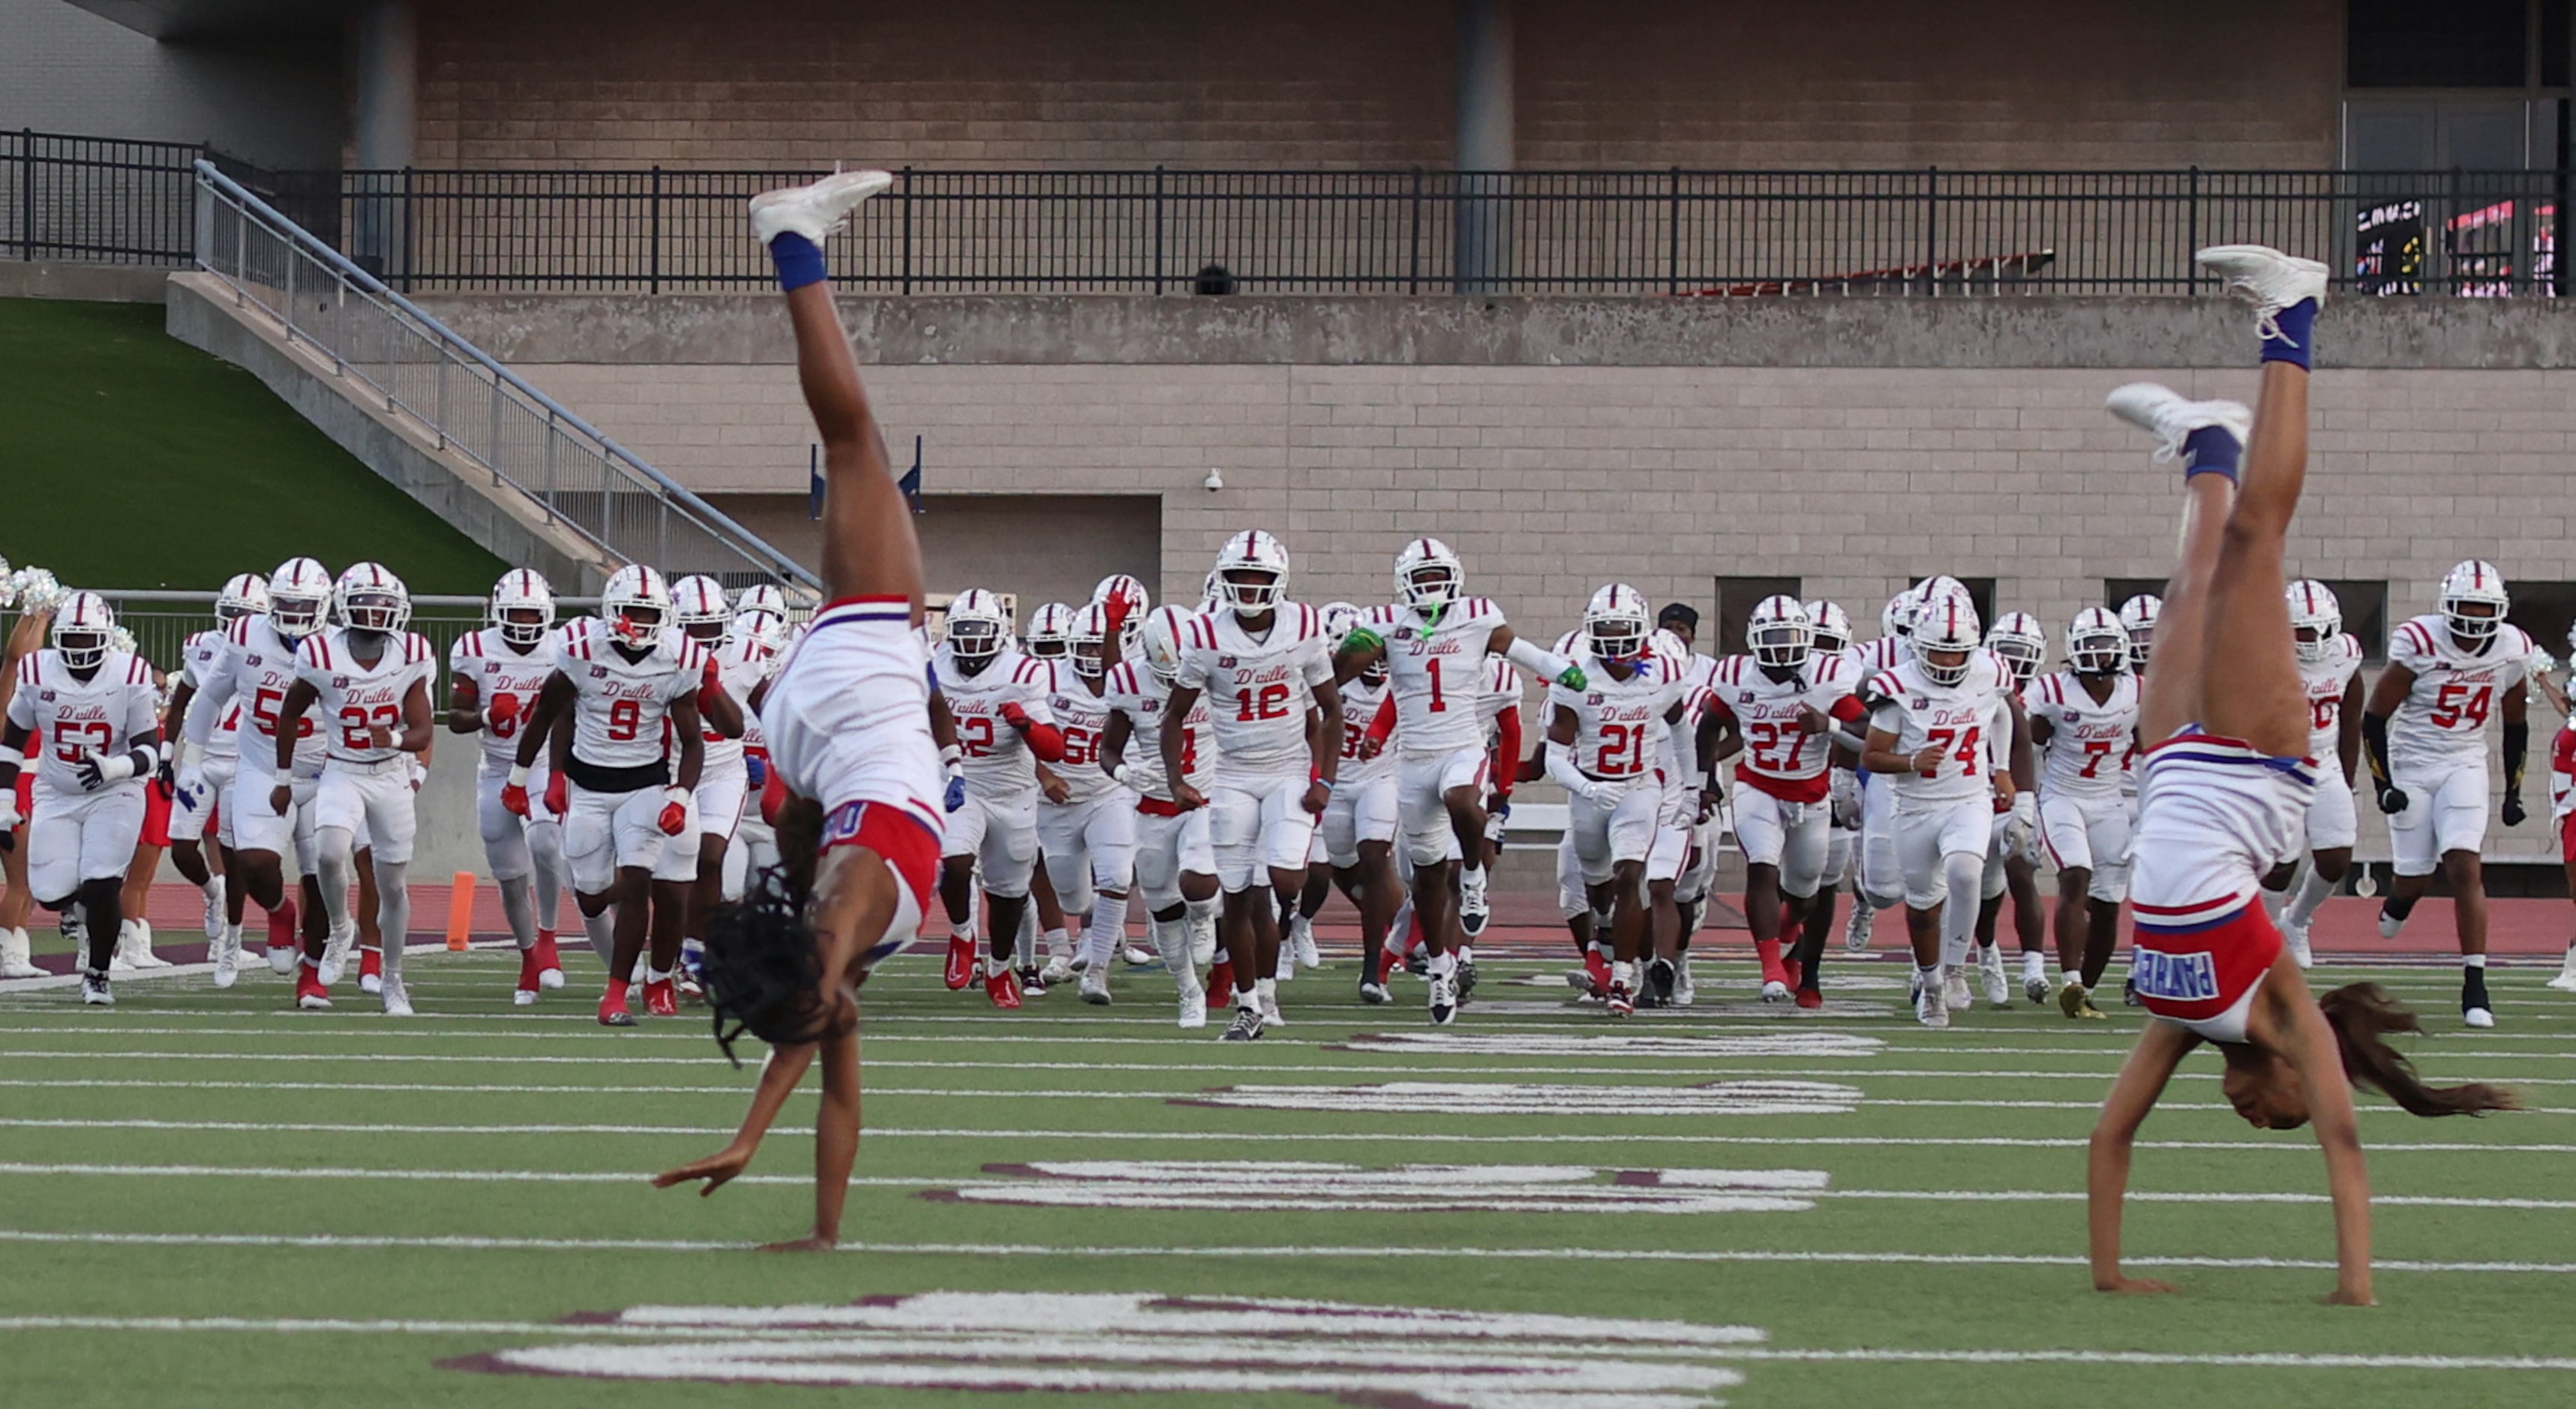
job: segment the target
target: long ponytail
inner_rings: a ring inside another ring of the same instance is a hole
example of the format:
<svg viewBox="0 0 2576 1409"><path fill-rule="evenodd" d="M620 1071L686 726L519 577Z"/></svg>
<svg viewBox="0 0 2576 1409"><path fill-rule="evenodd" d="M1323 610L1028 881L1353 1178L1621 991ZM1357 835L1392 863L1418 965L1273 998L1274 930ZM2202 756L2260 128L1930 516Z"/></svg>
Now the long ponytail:
<svg viewBox="0 0 2576 1409"><path fill-rule="evenodd" d="M2520 1109L2520 1101L2512 1091L2482 1083L2434 1088L2423 1083L2410 1059L2384 1041L2387 1033L2421 1033L2420 1021L2412 1011L2394 1002L2377 984L2365 982L2348 985L2323 994L2317 1000L2335 1034L2345 1072L2352 1082L2381 1092L2411 1114L2427 1117L2482 1114L2488 1111Z"/></svg>

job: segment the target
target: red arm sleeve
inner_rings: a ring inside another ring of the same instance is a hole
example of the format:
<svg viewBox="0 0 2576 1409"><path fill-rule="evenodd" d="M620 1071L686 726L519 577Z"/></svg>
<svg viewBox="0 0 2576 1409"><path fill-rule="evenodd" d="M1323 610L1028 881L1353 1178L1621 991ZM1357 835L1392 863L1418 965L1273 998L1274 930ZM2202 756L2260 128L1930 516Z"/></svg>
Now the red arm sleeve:
<svg viewBox="0 0 2576 1409"><path fill-rule="evenodd" d="M1847 695L1836 701L1830 712L1832 718L1845 722L1858 722L1866 717L1867 711L1856 696Z"/></svg>
<svg viewBox="0 0 2576 1409"><path fill-rule="evenodd" d="M1494 793L1508 798L1514 784L1522 755L1523 741L1521 711L1516 705L1497 716L1497 737L1493 770Z"/></svg>
<svg viewBox="0 0 2576 1409"><path fill-rule="evenodd" d="M1397 714L1394 696L1391 690L1377 710L1364 734L1366 738L1381 745L1390 737L1397 721Z"/></svg>
<svg viewBox="0 0 2576 1409"><path fill-rule="evenodd" d="M1051 724L1032 724L1022 736L1032 752L1040 761L1052 764L1063 761L1065 749L1064 738L1058 726Z"/></svg>

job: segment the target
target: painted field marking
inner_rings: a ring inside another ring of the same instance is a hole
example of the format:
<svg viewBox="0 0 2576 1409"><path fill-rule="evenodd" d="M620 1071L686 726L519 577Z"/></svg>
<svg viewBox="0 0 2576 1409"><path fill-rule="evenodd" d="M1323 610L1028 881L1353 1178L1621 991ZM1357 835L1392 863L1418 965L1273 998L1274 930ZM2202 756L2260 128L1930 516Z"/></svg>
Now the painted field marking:
<svg viewBox="0 0 2576 1409"><path fill-rule="evenodd" d="M1020 1164L987 1164L983 1172L1000 1178L923 1190L923 1197L945 1202L1098 1209L1526 1213L1530 1214L1796 1212L1815 1207L1808 1195L1827 1186L1828 1174L1819 1170L1652 1170L1540 1165L1404 1165L1386 1169L1314 1161L1049 1161Z"/></svg>
<svg viewBox="0 0 2576 1409"><path fill-rule="evenodd" d="M1504 1261L1653 1261L1698 1264L1792 1264L2085 1267L2089 1261L2078 1255L1865 1251L1524 1248L1364 1245L1241 1245L1135 1246L844 1242L838 1252L890 1256L972 1256L1214 1259L1218 1258L1381 1259L1389 1255ZM472 1235L419 1236L314 1234L171 1233L0 1229L0 1242L102 1246L203 1246L377 1251L391 1249L478 1251L660 1251L688 1253L752 1250L758 1244L735 1241L660 1239L574 1239ZM2576 1262L2373 1260L2375 1272L2576 1275ZM2129 1266L2238 1270L2335 1271L2332 1260L2247 1257L2130 1255L2123 1258Z"/></svg>
<svg viewBox="0 0 2576 1409"><path fill-rule="evenodd" d="M1340 1112L1344 1113L1566 1115L1632 1114L1654 1117L1744 1115L1848 1114L1862 1101L1859 1089L1820 1081L1750 1080L1642 1090L1520 1083L1393 1082L1375 1085L1222 1087L1179 1099L1179 1103L1227 1108Z"/></svg>
<svg viewBox="0 0 2576 1409"><path fill-rule="evenodd" d="M864 1130L865 1139L1053 1140L1139 1142L1226 1142L1508 1145L1629 1143L1653 1145L1923 1147L2030 1149L2082 1149L2088 1139L2029 1137L1769 1136L1653 1134L1570 1134L1470 1135L1439 1133L1245 1133L1197 1130L1132 1131L869 1127ZM163 1120L146 1118L0 1118L0 1128L39 1129L351 1134L720 1136L734 1133L732 1124L699 1126L570 1123L422 1124ZM2370 1144L2370 1153L2495 1153L2576 1154L2576 1143L2379 1142ZM2136 1149L2277 1152L2313 1157L2314 1144L2298 1137L2272 1140L2138 1140ZM771 1138L811 1138L809 1130L793 1126L772 1129Z"/></svg>
<svg viewBox="0 0 2576 1409"><path fill-rule="evenodd" d="M1564 1033L1522 1036L1442 1032L1365 1033L1325 1045L1327 1049L1432 1056L1538 1056L1676 1058L1725 1057L1768 1057L1843 1059L1874 1056L1886 1045L1881 1038L1855 1034L1795 1031L1764 1034L1694 1036L1642 1033Z"/></svg>
<svg viewBox="0 0 2576 1409"><path fill-rule="evenodd" d="M2341 1369L2535 1372L2576 1372L2576 1357L2252 1352L2143 1352L2094 1349L1943 1349L1710 1346L1695 1353L1730 1361L1806 1363L1942 1363L1980 1365L2050 1364L2220 1367L2258 1369ZM282 1334L455 1336L459 1335L560 1336L573 1331L586 1338L665 1340L763 1339L791 1344L815 1334L742 1325L697 1326L621 1320L580 1323L487 1320L345 1319L276 1320L236 1317L0 1316L0 1331L96 1331L167 1334L264 1332ZM1635 1353L1654 1354L1657 1347L1639 1346Z"/></svg>

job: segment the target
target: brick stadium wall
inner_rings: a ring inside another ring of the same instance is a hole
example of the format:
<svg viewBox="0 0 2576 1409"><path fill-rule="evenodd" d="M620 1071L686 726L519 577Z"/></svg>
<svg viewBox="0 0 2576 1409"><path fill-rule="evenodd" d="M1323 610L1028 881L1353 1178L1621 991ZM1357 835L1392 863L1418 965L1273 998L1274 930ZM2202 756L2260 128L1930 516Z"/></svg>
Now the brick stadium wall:
<svg viewBox="0 0 2576 1409"><path fill-rule="evenodd" d="M1440 167L1453 161L1454 46L1450 0L1331 0L1271 8L1150 0L1111 6L1007 0L907 10L795 0L742 8L666 0L582 0L539 6L496 0L425 0L419 163L430 166L814 166L842 160L962 167L1102 166ZM1520 0L1518 18L1520 164L1530 168L1604 165L1714 167L2318 167L2333 164L2338 126L2342 7L2334 0L2288 0L2260 6L2193 0L2155 6L2071 6L2051 0L1861 0L1826 6L1719 6L1658 0Z"/></svg>

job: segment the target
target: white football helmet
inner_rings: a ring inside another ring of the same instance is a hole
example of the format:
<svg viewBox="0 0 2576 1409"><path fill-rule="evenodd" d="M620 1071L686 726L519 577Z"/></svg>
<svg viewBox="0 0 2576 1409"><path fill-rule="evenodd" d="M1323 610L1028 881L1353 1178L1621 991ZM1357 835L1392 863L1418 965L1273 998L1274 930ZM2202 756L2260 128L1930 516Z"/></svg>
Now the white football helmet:
<svg viewBox="0 0 2576 1409"><path fill-rule="evenodd" d="M2067 659L2074 670L2084 674L2113 674L2125 668L2129 659L2129 635L2116 615L2105 607L2093 606L2078 611L2068 628L2065 639Z"/></svg>
<svg viewBox="0 0 2576 1409"><path fill-rule="evenodd" d="M731 621L731 633L735 638L753 641L773 654L785 649L791 639L791 629L785 617L775 612L756 609L737 613Z"/></svg>
<svg viewBox="0 0 2576 1409"><path fill-rule="evenodd" d="M1001 654L1012 629L1011 617L996 594L981 588L971 588L952 599L946 611L946 637L951 656L966 674L978 673Z"/></svg>
<svg viewBox="0 0 2576 1409"><path fill-rule="evenodd" d="M1609 584L1597 590L1588 603L1584 618L1585 646L1595 657L1607 661L1625 661L1637 658L1644 650L1652 627L1650 610L1644 596L1627 584Z"/></svg>
<svg viewBox="0 0 2576 1409"><path fill-rule="evenodd" d="M2030 680L2046 657L2047 643L2044 631L2037 619L2027 613L2016 611L2001 614L1986 634L1985 645L2011 669L2016 687Z"/></svg>
<svg viewBox="0 0 2576 1409"><path fill-rule="evenodd" d="M1031 614L1023 642L1026 653L1033 657L1048 660L1063 660L1071 650L1069 635L1075 610L1064 603L1047 603L1036 608Z"/></svg>
<svg viewBox="0 0 2576 1409"><path fill-rule="evenodd" d="M2338 600L2325 583L2311 579L2291 582L2285 591L2297 658L2304 662L2320 662L2329 658L2336 640L2342 631L2342 619Z"/></svg>
<svg viewBox="0 0 2576 1409"><path fill-rule="evenodd" d="M1080 608L1070 610L1066 638L1071 667L1076 674L1087 679L1099 679L1105 676L1107 668L1107 615L1105 606L1099 603L1090 603Z"/></svg>
<svg viewBox="0 0 2576 1409"><path fill-rule="evenodd" d="M1927 680L1942 686L1958 685L1967 678L1976 652L1982 643L1980 624L1973 604L1963 592L1923 602L1908 636L1912 657ZM1930 658L1937 653L1956 653L1961 658L1954 664L1938 664Z"/></svg>
<svg viewBox="0 0 2576 1409"><path fill-rule="evenodd" d="M713 645L724 640L733 614L725 590L715 578L704 575L691 575L671 583L672 610L671 619L684 633L703 644Z"/></svg>
<svg viewBox="0 0 2576 1409"><path fill-rule="evenodd" d="M1396 557L1393 577L1398 598L1428 621L1435 621L1446 608L1464 595L1463 561L1448 545L1434 538L1420 537L1409 541Z"/></svg>
<svg viewBox="0 0 2576 1409"><path fill-rule="evenodd" d="M1803 603L1793 596L1777 595L1760 600L1749 616L1746 631L1746 647L1760 665L1773 668L1802 669L1815 648L1813 623Z"/></svg>
<svg viewBox="0 0 2576 1409"><path fill-rule="evenodd" d="M342 573L334 588L334 612L343 626L353 630L397 634L407 627L412 610L407 588L397 576L375 562L358 562Z"/></svg>
<svg viewBox="0 0 2576 1409"><path fill-rule="evenodd" d="M1259 615L1287 600L1290 563L1287 551L1275 537L1262 530L1247 530L1231 537L1220 551L1215 566L1216 586L1220 599L1239 614Z"/></svg>
<svg viewBox="0 0 2576 1409"><path fill-rule="evenodd" d="M1203 580L1202 595L1200 605L1200 611L1212 610L1219 604L1220 596L1218 573L1212 568Z"/></svg>
<svg viewBox="0 0 2576 1409"><path fill-rule="evenodd" d="M56 608L50 628L52 646L64 667L77 672L99 668L113 648L113 634L117 628L114 612L103 595L86 590L70 592Z"/></svg>
<svg viewBox="0 0 2576 1409"><path fill-rule="evenodd" d="M599 615L619 641L638 648L654 644L673 614L673 601L667 584L661 573L648 565L630 564L613 574L603 591Z"/></svg>
<svg viewBox="0 0 2576 1409"><path fill-rule="evenodd" d="M1848 650L1853 643L1853 629L1847 613L1837 604L1825 598L1803 603L1810 620L1813 638L1812 649L1818 653L1839 654Z"/></svg>
<svg viewBox="0 0 2576 1409"><path fill-rule="evenodd" d="M2144 671L2150 659L2156 626L2161 618L2162 598L2151 594L2140 594L2129 599L2119 607L2118 618L2129 638L2129 660L2133 670Z"/></svg>
<svg viewBox="0 0 2576 1409"><path fill-rule="evenodd" d="M319 561L304 556L288 560L268 577L269 617L273 628L280 637L292 643L322 629L337 585L329 572Z"/></svg>
<svg viewBox="0 0 2576 1409"><path fill-rule="evenodd" d="M1138 624L1152 609L1151 595L1142 582L1134 576L1121 573L1102 578L1096 586L1089 601L1106 606L1114 595L1123 595L1128 604L1127 623Z"/></svg>
<svg viewBox="0 0 2576 1409"><path fill-rule="evenodd" d="M519 568L506 573L496 582L490 597L486 616L505 642L530 648L544 641L556 619L556 605L549 582L533 569Z"/></svg>
<svg viewBox="0 0 2576 1409"><path fill-rule="evenodd" d="M1155 678L1167 687L1175 680L1180 664L1181 623L1186 613L1180 608L1167 607L1150 612L1139 634L1139 653Z"/></svg>
<svg viewBox="0 0 2576 1409"><path fill-rule="evenodd" d="M1888 600L1883 606L1880 621L1881 637L1903 639L1909 634L1919 606L1919 598L1915 589L1909 586Z"/></svg>
<svg viewBox="0 0 2576 1409"><path fill-rule="evenodd" d="M784 593L776 584L760 583L742 589L734 599L733 610L736 615L752 611L767 611L785 620L789 618L788 603Z"/></svg>
<svg viewBox="0 0 2576 1409"><path fill-rule="evenodd" d="M2468 560L2457 565L2446 574L2440 587L2439 608L2452 634L2461 641L2482 640L2495 636L2511 605L2504 580L2496 568L2483 560ZM2470 615L2464 608L2481 605L2490 609L2484 614Z"/></svg>
<svg viewBox="0 0 2576 1409"><path fill-rule="evenodd" d="M244 616L257 615L267 611L269 607L266 578L254 573L235 574L227 580L219 593L215 606L215 617L218 623L226 625Z"/></svg>
<svg viewBox="0 0 2576 1409"><path fill-rule="evenodd" d="M1334 601L1320 609L1326 636L1336 654L1352 631L1361 625L1364 614L1360 608L1350 602ZM1380 655L1361 671L1358 677L1373 686L1386 679L1387 666L1384 656Z"/></svg>

